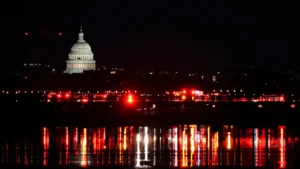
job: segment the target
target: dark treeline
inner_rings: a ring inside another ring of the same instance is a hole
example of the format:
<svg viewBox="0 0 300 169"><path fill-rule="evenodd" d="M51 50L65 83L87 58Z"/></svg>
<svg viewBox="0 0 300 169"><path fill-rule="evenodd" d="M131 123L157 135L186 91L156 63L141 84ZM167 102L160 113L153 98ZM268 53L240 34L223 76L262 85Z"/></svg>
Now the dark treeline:
<svg viewBox="0 0 300 169"><path fill-rule="evenodd" d="M299 93L300 77L299 73L285 71L279 72L268 71L260 69L254 69L234 72L230 71L222 70L214 72L193 72L189 73L171 72L164 71L154 72L119 71L115 71L115 74L111 74L111 70L100 70L92 72L86 72L83 74L77 74L69 75L55 72L52 68L44 65L31 67L27 65L27 67L17 68L12 68L4 67L0 75L1 80L0 87L4 89L37 89L44 90L44 89L81 90L136 90L148 92L179 90L183 88L194 88L206 91L219 90L230 90L231 92L234 90L238 91L243 90L244 93L259 93L264 94L273 93L281 94L288 93L295 94Z"/></svg>

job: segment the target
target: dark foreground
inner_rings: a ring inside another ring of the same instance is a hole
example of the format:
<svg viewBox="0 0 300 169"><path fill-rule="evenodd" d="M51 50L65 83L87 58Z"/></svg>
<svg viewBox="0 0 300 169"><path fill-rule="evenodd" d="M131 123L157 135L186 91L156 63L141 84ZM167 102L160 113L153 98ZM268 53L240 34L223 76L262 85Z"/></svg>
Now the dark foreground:
<svg viewBox="0 0 300 169"><path fill-rule="evenodd" d="M18 119L22 119L23 122L38 126L79 126L90 127L94 126L125 125L150 125L196 123L215 125L229 124L244 125L288 125L292 127L300 127L298 121L298 117L300 113L300 104L290 103L211 103L168 103L164 102L154 103L147 103L132 105L128 105L120 103L69 103L68 102L60 103L23 102L21 103L2 103L0 109L5 115L5 121L12 125L24 125ZM151 108L155 105L155 109Z"/></svg>

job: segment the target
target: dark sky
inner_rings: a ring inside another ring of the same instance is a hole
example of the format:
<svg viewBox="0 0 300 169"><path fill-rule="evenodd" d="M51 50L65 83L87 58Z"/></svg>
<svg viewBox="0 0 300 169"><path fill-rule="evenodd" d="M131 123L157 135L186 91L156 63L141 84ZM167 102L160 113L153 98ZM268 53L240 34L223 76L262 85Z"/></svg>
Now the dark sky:
<svg viewBox="0 0 300 169"><path fill-rule="evenodd" d="M86 40L91 46L98 64L117 65L124 67L151 68L155 66L156 58L160 56L160 64L168 69L188 69L195 70L213 68L224 68L247 67L251 65L262 65L280 67L296 67L299 63L299 28L298 23L299 19L298 5L283 1L201 1L172 1L118 1L114 0L104 1L97 0L93 1L55 1L29 1L5 0L1 6L1 28L3 39L7 41L2 46L2 58L9 56L7 60L14 61L18 59L22 60L28 57L51 63L57 66L64 67L70 47L76 42L78 30L82 23ZM30 37L24 37L24 31L30 32ZM57 32L63 32L62 38L57 36Z"/></svg>

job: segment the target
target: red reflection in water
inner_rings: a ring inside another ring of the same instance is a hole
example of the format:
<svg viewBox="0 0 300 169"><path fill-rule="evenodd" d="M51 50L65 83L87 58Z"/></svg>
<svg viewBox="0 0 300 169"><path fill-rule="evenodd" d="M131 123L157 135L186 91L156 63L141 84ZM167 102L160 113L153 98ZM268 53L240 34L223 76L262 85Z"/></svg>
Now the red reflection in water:
<svg viewBox="0 0 300 169"><path fill-rule="evenodd" d="M267 141L266 145L267 143L267 150L269 150L265 153L268 153L267 158L267 160L270 160L270 154L271 150L270 152L271 137L271 129L268 128L267 131L267 136L266 134L267 138L266 143Z"/></svg>
<svg viewBox="0 0 300 169"><path fill-rule="evenodd" d="M73 140L73 150L75 153L75 155L78 155L79 154L78 147L78 128L75 128L75 130Z"/></svg>
<svg viewBox="0 0 300 169"><path fill-rule="evenodd" d="M190 128L190 136L188 138L190 143L190 147L189 147L191 152L190 153L190 164L193 165L194 165L194 160L195 156L194 158L195 150L195 129L197 126L196 127L191 125Z"/></svg>
<svg viewBox="0 0 300 169"><path fill-rule="evenodd" d="M173 127L172 132L172 138L173 144L171 145L173 145L172 149L174 152L174 160L173 164L176 168L178 165L178 129L177 127Z"/></svg>
<svg viewBox="0 0 300 169"><path fill-rule="evenodd" d="M255 128L254 131L254 148L255 166L261 167L264 166L265 162L266 162L265 157L266 139L266 129L262 129L260 133L258 128Z"/></svg>
<svg viewBox="0 0 300 169"><path fill-rule="evenodd" d="M285 168L286 166L286 159L285 161L286 155L286 150L285 141L286 143L285 138L285 126L279 126L280 134L280 160L279 165L280 163L280 168Z"/></svg>
<svg viewBox="0 0 300 169"><path fill-rule="evenodd" d="M45 165L46 166L48 162L49 144L49 129L45 127L43 127L43 165Z"/></svg>
<svg viewBox="0 0 300 169"><path fill-rule="evenodd" d="M212 137L212 166L218 166L219 159L218 158L219 139L219 132L215 132L213 136Z"/></svg>
<svg viewBox="0 0 300 169"><path fill-rule="evenodd" d="M256 167L260 167L264 166L264 165L266 161L264 160L265 158L265 147L266 143L265 136L266 134L265 129L262 129L260 134L258 127L257 129L256 127L253 132L254 132L254 146L253 144L254 150L254 164Z"/></svg>
<svg viewBox="0 0 300 169"><path fill-rule="evenodd" d="M59 137L52 140L60 140L56 143L66 152L61 151L62 157L62 163L69 164L75 164L84 167L91 165L103 165L107 164L126 165L134 165L137 161L140 167L146 164L157 165L161 164L182 167L223 166L264 167L266 166L267 161L272 165L277 162L277 168L286 168L286 146L290 141L293 145L297 140L293 137L287 138L285 126L278 126L278 135L276 130L265 128L255 128L241 129L235 126L222 126L221 130L217 131L209 126L200 125L181 125L169 128L157 129L146 127L139 127L138 131L131 127L124 127L110 128L107 132L106 128L89 129L85 128L78 133L78 128L73 129L66 127L57 129L62 133ZM49 128L43 128L43 135L42 140L43 150L43 165L48 165L49 137ZM30 144L25 143L24 154L24 164L27 165L31 159L35 159L36 153L29 153L32 157L28 157L27 150L36 151ZM4 164L8 158L8 145L3 145L2 150L2 160ZM19 148L16 146L16 162L20 162L18 152Z"/></svg>
<svg viewBox="0 0 300 169"><path fill-rule="evenodd" d="M66 142L65 143L66 149L65 147L66 151L65 149L66 153L66 157L65 160L66 162L64 163L68 164L69 162L69 132L68 127L65 127L65 134L66 132L65 138Z"/></svg>
<svg viewBox="0 0 300 169"><path fill-rule="evenodd" d="M122 127L118 127L118 139L117 137L118 147L119 152L118 155L118 164L122 164L123 160L122 162L122 148L123 150L122 143L122 137L123 139L122 132Z"/></svg>
<svg viewBox="0 0 300 169"><path fill-rule="evenodd" d="M224 165L230 166L235 164L234 153L235 153L234 150L234 131L233 133L234 129L233 126L230 126L227 125L223 126L222 132L224 133L220 136L223 137L224 141L221 142L221 144L224 148L224 153L220 153L221 157L219 163L220 161L220 165L226 164ZM224 158L222 157L223 155L224 157Z"/></svg>
<svg viewBox="0 0 300 169"><path fill-rule="evenodd" d="M81 142L82 149L81 152L82 153L81 164L82 167L87 167L87 130L85 127L83 130L83 134Z"/></svg>
<svg viewBox="0 0 300 169"><path fill-rule="evenodd" d="M124 135L123 142L124 140L123 146L124 150L127 150L127 134L128 130L127 132L128 128L129 127L125 127L124 130Z"/></svg>
<svg viewBox="0 0 300 169"><path fill-rule="evenodd" d="M99 159L99 155L101 154L101 128L100 130L98 127L97 132L96 138L97 136L96 141L96 145L97 149L96 147L98 153L97 154L97 165L100 165L100 161L103 159Z"/></svg>
<svg viewBox="0 0 300 169"><path fill-rule="evenodd" d="M211 149L210 145L211 143L211 137L210 126L207 126L207 134L206 132L207 138L207 149L208 155L207 153L208 159L208 164L206 165L211 166L212 164Z"/></svg>
<svg viewBox="0 0 300 169"><path fill-rule="evenodd" d="M216 146L214 142L212 142L211 138L211 134L210 127L208 126L201 126L198 130L197 125L184 125L182 129L182 130L177 131L179 135L172 139L177 141L174 143L177 147L177 142L179 142L179 147L181 151L180 158L179 163L180 161L181 167L196 166L212 165L213 160L210 155L211 145ZM215 150L214 155L218 156L217 151L216 152ZM176 161L177 155L177 154L175 154L175 159ZM173 163L175 164L178 162L174 161ZM177 140L177 137L179 137L179 140Z"/></svg>
<svg viewBox="0 0 300 169"><path fill-rule="evenodd" d="M252 153L253 149L253 129L246 129L245 131L243 130L240 131L240 166L253 166L253 157Z"/></svg>
<svg viewBox="0 0 300 169"><path fill-rule="evenodd" d="M259 166L258 161L258 156L257 158L258 153L258 149L259 135L258 128L254 128L254 129L253 133L254 131L254 135L253 140L254 138L253 142L254 141L253 145L254 143L253 148L254 146L254 166L257 166L255 167Z"/></svg>
<svg viewBox="0 0 300 169"><path fill-rule="evenodd" d="M133 152L135 151L135 147L133 146L135 142L134 143L135 139L135 128L132 126L130 126L129 129L129 141L127 141L131 144L126 146L128 147L128 152ZM129 164L131 160L135 160L130 158L133 158L129 156L128 160Z"/></svg>
<svg viewBox="0 0 300 169"><path fill-rule="evenodd" d="M208 157L208 152L207 141L208 143L207 136L207 127L205 126L200 126L198 134L198 138L197 143L198 141L198 154L200 154L198 158L199 158L199 162L200 161L198 165L203 166L209 165L207 163L210 159L210 157Z"/></svg>
<svg viewBox="0 0 300 169"><path fill-rule="evenodd" d="M101 132L102 130L102 134L100 147L102 151L102 164L103 166L105 162L104 159L104 151L106 148L106 142L105 144L106 138L106 128L102 128Z"/></svg>
<svg viewBox="0 0 300 169"><path fill-rule="evenodd" d="M28 147L27 149L28 145L25 141L25 143L24 147L25 145L24 150L24 154L25 152L24 157L24 164L27 165L28 165Z"/></svg>
<svg viewBox="0 0 300 169"><path fill-rule="evenodd" d="M188 146L187 144L188 140L187 140L188 138L186 133L187 127L187 125L184 125L183 128L181 139L181 148L182 152L181 159L182 157L181 162L181 166L183 167L187 167L188 165L188 161L187 156L188 156L187 152L188 150Z"/></svg>
<svg viewBox="0 0 300 169"><path fill-rule="evenodd" d="M97 132L94 132L92 137L93 149L93 154L97 154Z"/></svg>

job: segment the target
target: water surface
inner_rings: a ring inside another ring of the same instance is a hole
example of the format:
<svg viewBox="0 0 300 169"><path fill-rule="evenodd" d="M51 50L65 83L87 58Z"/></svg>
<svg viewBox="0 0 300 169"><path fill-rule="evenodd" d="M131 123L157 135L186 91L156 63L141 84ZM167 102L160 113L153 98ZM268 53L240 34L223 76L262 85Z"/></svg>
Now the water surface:
<svg viewBox="0 0 300 169"><path fill-rule="evenodd" d="M73 165L82 167L112 165L129 165L137 167L147 167L160 165L178 167L224 166L260 167L285 168L293 166L298 155L298 137L289 132L287 127L283 126L279 126L272 128L240 128L237 126L229 125L217 127L212 127L208 125L176 125L163 128L158 127L140 126L107 127L97 128L58 127L54 128L42 127L38 133L25 135L21 137L13 136L3 136L1 140L1 164L38 165L42 166L57 165Z"/></svg>

